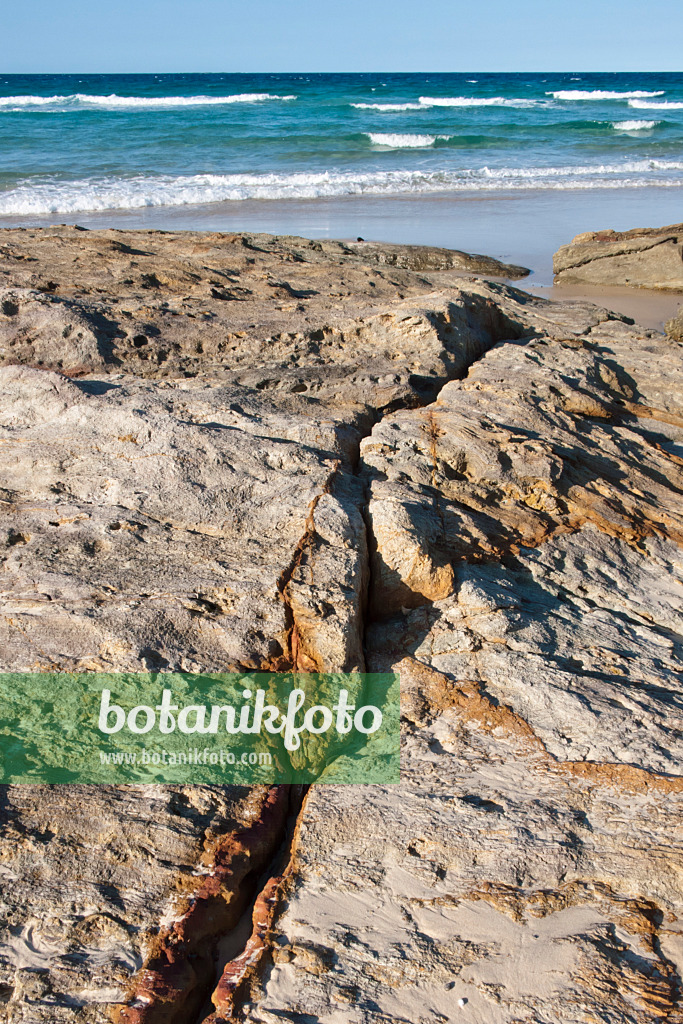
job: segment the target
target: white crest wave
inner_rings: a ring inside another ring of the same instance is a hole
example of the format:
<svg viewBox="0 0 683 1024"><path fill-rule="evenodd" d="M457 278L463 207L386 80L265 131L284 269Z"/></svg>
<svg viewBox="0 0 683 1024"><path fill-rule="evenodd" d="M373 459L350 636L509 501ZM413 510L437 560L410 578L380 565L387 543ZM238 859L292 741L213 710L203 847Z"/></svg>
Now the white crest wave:
<svg viewBox="0 0 683 1024"><path fill-rule="evenodd" d="M617 131L629 133L650 130L657 126L660 122L653 120L624 120L626 121L613 122L612 127Z"/></svg>
<svg viewBox="0 0 683 1024"><path fill-rule="evenodd" d="M629 101L629 106L636 109L678 110L683 109L683 102L672 101L650 102L634 99Z"/></svg>
<svg viewBox="0 0 683 1024"><path fill-rule="evenodd" d="M224 96L175 96L153 97L83 94L42 96L26 95L0 97L0 110L16 111L29 108L64 107L68 109L143 109L224 105L236 103L251 103L272 100L295 100L296 96L283 96L266 93L247 93Z"/></svg>
<svg viewBox="0 0 683 1024"><path fill-rule="evenodd" d="M438 139L448 139L449 136L440 135L414 134L374 133L365 133L373 145L394 148L422 148L430 146Z"/></svg>
<svg viewBox="0 0 683 1024"><path fill-rule="evenodd" d="M368 110L375 110L385 112L394 112L423 109L423 105L419 103L352 103L351 106L357 109Z"/></svg>
<svg viewBox="0 0 683 1024"><path fill-rule="evenodd" d="M636 90L623 92L606 90L563 90L546 93L546 94L560 100L593 100L624 99L654 97L664 95L664 91L650 91Z"/></svg>
<svg viewBox="0 0 683 1024"><path fill-rule="evenodd" d="M541 101L530 99L522 99L498 97L438 97L420 96L419 105L426 107L473 107L492 106L515 107L533 107L538 105Z"/></svg>

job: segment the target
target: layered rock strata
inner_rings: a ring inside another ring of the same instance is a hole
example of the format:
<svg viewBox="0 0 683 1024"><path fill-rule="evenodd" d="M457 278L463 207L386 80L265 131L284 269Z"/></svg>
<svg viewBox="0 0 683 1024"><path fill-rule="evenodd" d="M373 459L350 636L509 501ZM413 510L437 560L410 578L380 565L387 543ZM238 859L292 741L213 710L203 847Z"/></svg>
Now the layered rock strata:
<svg viewBox="0 0 683 1024"><path fill-rule="evenodd" d="M304 796L281 789L212 787L5 787L2 816L3 918L0 940L1 1015L8 1021L276 1022L632 1022L678 1019L683 966L680 751L683 720L680 697L683 394L680 344L593 306L549 303L500 284L463 279L451 269L397 269L396 258L326 242L318 250L302 240L220 236L54 230L3 233L5 290L1 420L4 461L3 669L396 669L402 680L403 757L400 787L315 786ZM251 295L217 299L184 280L192 253L208 267L239 271ZM146 291L129 265L137 256L158 280L144 314L135 304ZM289 302L272 294L274 278L315 295Z"/></svg>
<svg viewBox="0 0 683 1024"><path fill-rule="evenodd" d="M626 286L667 291L683 291L683 224L654 229L635 229L623 232L610 230L582 233L557 251L553 258L555 283L572 285L577 284L612 286Z"/></svg>

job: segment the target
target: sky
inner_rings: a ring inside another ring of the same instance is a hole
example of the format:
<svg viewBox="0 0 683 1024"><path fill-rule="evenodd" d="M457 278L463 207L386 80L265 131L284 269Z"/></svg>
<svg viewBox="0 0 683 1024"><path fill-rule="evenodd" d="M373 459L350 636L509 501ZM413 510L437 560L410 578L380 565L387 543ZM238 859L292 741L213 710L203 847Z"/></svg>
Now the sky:
<svg viewBox="0 0 683 1024"><path fill-rule="evenodd" d="M7 0L1 23L0 73L228 72L413 71L683 71L683 3L679 0L660 0L655 6L640 0L485 0L246 0Z"/></svg>

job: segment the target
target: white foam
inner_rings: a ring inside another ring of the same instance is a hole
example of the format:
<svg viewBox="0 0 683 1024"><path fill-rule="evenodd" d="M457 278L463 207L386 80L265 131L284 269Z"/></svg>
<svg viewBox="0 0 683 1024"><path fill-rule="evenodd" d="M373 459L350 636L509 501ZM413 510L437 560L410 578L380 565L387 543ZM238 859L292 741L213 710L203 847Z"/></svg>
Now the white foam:
<svg viewBox="0 0 683 1024"><path fill-rule="evenodd" d="M482 173L495 176L502 179L509 177L551 179L561 177L590 177L610 175L619 175L631 173L646 173L654 171L683 171L683 161L659 160L648 160L630 161L618 164L583 165L558 167L506 168L493 169L483 168ZM683 186L683 180L674 184Z"/></svg>
<svg viewBox="0 0 683 1024"><path fill-rule="evenodd" d="M547 93L545 94L560 100L596 100L619 99L654 97L664 95L664 91L657 91L651 92L639 90L622 92L605 90L562 90Z"/></svg>
<svg viewBox="0 0 683 1024"><path fill-rule="evenodd" d="M354 103L350 105L356 109L371 110L375 110L385 112L396 112L410 110L415 110L424 109L420 103L404 103L400 104L386 103Z"/></svg>
<svg viewBox="0 0 683 1024"><path fill-rule="evenodd" d="M396 148L422 148L430 146L438 139L447 139L450 137L442 135L438 136L434 135L408 134L378 133L365 133L372 143L377 146Z"/></svg>
<svg viewBox="0 0 683 1024"><path fill-rule="evenodd" d="M629 101L629 106L633 108L640 109L676 110L683 109L683 102L669 101L665 101L653 103L634 99Z"/></svg>
<svg viewBox="0 0 683 1024"><path fill-rule="evenodd" d="M381 195L540 189L556 190L659 187L683 187L683 173L676 176L671 172L683 172L683 161L640 160L616 164L564 167L498 168L483 167L450 171L436 171L310 172L286 174L247 174L119 177L65 181L29 179L0 195L0 216L33 216L154 207L168 207L249 200L302 199L348 195Z"/></svg>
<svg viewBox="0 0 683 1024"><path fill-rule="evenodd" d="M12 106L17 107L32 106L53 105L58 102L62 102L66 101L68 97L64 96L47 96L49 97L27 95L19 96L0 97L0 108Z"/></svg>
<svg viewBox="0 0 683 1024"><path fill-rule="evenodd" d="M69 95L36 96L32 95L0 97L0 109L10 112L32 107L65 107L69 109L144 109L223 105L237 103L251 103L272 100L290 101L298 98L293 95L283 96L266 93L247 93L224 96L176 96L152 97L82 94L78 93Z"/></svg>
<svg viewBox="0 0 683 1024"><path fill-rule="evenodd" d="M487 98L475 97L434 97L422 96L418 98L421 106L428 107L474 107L491 106L514 107L531 107L539 105L539 101L530 99L509 99L501 97L491 97Z"/></svg>
<svg viewBox="0 0 683 1024"><path fill-rule="evenodd" d="M628 133L650 130L657 126L660 122L653 120L624 120L626 121L613 122L612 127L618 131Z"/></svg>

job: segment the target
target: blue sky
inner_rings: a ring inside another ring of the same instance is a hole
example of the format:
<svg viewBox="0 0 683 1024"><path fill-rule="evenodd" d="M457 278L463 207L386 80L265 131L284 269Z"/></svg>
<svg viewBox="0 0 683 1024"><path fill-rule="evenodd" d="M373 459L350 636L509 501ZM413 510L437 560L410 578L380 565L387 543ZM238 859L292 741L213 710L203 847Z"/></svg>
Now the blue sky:
<svg viewBox="0 0 683 1024"><path fill-rule="evenodd" d="M679 0L660 0L656 6L640 0L517 0L336 0L46 0L17 0L7 3L3 14L0 73L215 71L422 71L683 70L683 3Z"/></svg>

